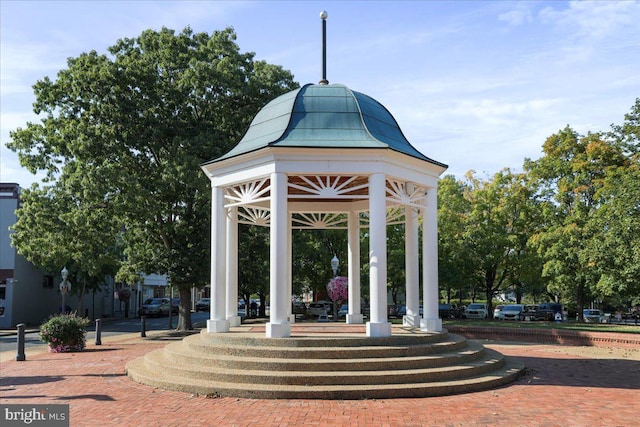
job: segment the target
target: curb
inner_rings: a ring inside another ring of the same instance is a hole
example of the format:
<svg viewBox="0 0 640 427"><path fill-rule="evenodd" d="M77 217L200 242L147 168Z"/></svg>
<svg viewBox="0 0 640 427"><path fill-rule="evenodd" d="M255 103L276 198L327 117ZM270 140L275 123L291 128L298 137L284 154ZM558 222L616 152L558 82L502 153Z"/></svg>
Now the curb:
<svg viewBox="0 0 640 427"><path fill-rule="evenodd" d="M469 339L480 339L497 340L575 346L611 347L640 349L640 334L617 332L605 332L551 329L537 329L533 328L519 329L510 328L469 326L446 326L450 332L462 335Z"/></svg>

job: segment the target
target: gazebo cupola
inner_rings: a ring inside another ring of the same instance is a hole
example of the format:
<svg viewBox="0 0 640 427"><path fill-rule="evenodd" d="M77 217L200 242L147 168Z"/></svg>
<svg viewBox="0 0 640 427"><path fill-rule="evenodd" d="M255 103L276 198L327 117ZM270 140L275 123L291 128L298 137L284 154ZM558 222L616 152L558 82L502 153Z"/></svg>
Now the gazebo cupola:
<svg viewBox="0 0 640 427"><path fill-rule="evenodd" d="M258 112L241 141L228 153L201 166L212 183L211 313L207 326L209 332L225 332L241 323L237 313L238 288L237 283L238 222L270 227L270 313L265 335L275 338L289 337L295 317L291 315L291 229L296 228L343 228L348 233L349 323L363 323L360 301L360 260L359 231L361 227L369 227L370 320L366 323L366 335L372 337L389 336L392 329L387 317L387 266L386 225L392 223L405 222L406 315L403 323L428 331L441 332L442 323L438 316L437 229L437 182L447 166L423 155L407 141L394 118L384 106L372 98L340 84L329 84L324 77L321 84L308 84L274 99ZM420 264L423 276L423 315L419 313L419 284ZM423 216L422 263L419 255L418 222Z"/></svg>

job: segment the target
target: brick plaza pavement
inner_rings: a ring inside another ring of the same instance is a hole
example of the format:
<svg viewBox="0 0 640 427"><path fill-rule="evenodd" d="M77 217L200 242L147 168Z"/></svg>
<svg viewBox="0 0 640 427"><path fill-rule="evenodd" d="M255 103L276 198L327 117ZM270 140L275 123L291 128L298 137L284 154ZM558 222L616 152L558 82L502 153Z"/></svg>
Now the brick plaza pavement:
<svg viewBox="0 0 640 427"><path fill-rule="evenodd" d="M590 426L640 426L640 348L609 354L603 348L591 355L588 349L578 352L567 351L566 347L543 344L518 344L502 342L484 342L486 346L522 361L527 367L526 374L516 382L503 388L468 394L417 399L392 399L345 401L299 400L267 400L228 398L213 398L151 388L134 382L126 376L124 368L128 361L167 344L169 340L180 338L157 334L144 339L131 335L104 340L100 347L89 341L86 351L78 353L27 353L27 361L17 362L5 354L0 363L0 404L70 404L70 426L261 426L524 426Z"/></svg>

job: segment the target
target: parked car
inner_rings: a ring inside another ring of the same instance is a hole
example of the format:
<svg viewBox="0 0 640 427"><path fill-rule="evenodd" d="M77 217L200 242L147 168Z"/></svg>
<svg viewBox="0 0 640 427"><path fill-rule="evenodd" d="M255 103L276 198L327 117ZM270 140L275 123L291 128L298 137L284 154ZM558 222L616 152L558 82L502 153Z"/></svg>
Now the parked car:
<svg viewBox="0 0 640 427"><path fill-rule="evenodd" d="M400 305L398 306L397 307L397 312L396 314L398 318L402 318L407 314L407 310L406 305Z"/></svg>
<svg viewBox="0 0 640 427"><path fill-rule="evenodd" d="M442 319L458 318L461 317L461 313L457 306L454 304L439 304L439 317Z"/></svg>
<svg viewBox="0 0 640 427"><path fill-rule="evenodd" d="M603 323L605 318L605 316L602 310L596 309L583 309L583 318L584 322L589 323Z"/></svg>
<svg viewBox="0 0 640 427"><path fill-rule="evenodd" d="M201 298L200 300L196 302L196 311L209 311L210 309L210 298Z"/></svg>
<svg viewBox="0 0 640 427"><path fill-rule="evenodd" d="M332 309L331 303L326 301L319 301L310 303L308 307L307 312L310 316L318 316L326 314L327 315L331 313Z"/></svg>
<svg viewBox="0 0 640 427"><path fill-rule="evenodd" d="M502 320L502 309L503 309L505 305L499 304L501 305L497 305L494 309L493 318L496 320Z"/></svg>
<svg viewBox="0 0 640 427"><path fill-rule="evenodd" d="M145 300L140 309L140 316L159 316L168 315L171 308L170 301L168 298L150 298Z"/></svg>
<svg viewBox="0 0 640 427"><path fill-rule="evenodd" d="M246 314L246 309L244 304L240 305L238 305L237 310L237 317L238 315L241 319L242 322L247 317Z"/></svg>
<svg viewBox="0 0 640 427"><path fill-rule="evenodd" d="M471 319L486 319L488 316L487 304L471 303L465 309L464 313L464 317Z"/></svg>
<svg viewBox="0 0 640 427"><path fill-rule="evenodd" d="M535 311L535 320L542 320L547 321L562 320L566 319L565 310L562 304L558 303L540 303Z"/></svg>
<svg viewBox="0 0 640 427"><path fill-rule="evenodd" d="M396 318L401 317L400 313L401 307L401 305L396 305L390 304L392 305L388 305L388 317L391 318Z"/></svg>
<svg viewBox="0 0 640 427"><path fill-rule="evenodd" d="M370 307L369 305L365 305L362 307L362 311L363 317L368 318L370 318Z"/></svg>
<svg viewBox="0 0 640 427"><path fill-rule="evenodd" d="M348 315L349 308L348 304L342 304L338 311L338 317L341 318L346 318L347 313Z"/></svg>
<svg viewBox="0 0 640 427"><path fill-rule="evenodd" d="M502 320L523 320L523 313L525 310L525 306L521 304L511 304L510 305L506 305L502 308L501 315Z"/></svg>
<svg viewBox="0 0 640 427"><path fill-rule="evenodd" d="M292 314L297 315L302 315L302 316L306 315L307 309L307 307L305 303L301 301L295 301L293 302L292 303Z"/></svg>

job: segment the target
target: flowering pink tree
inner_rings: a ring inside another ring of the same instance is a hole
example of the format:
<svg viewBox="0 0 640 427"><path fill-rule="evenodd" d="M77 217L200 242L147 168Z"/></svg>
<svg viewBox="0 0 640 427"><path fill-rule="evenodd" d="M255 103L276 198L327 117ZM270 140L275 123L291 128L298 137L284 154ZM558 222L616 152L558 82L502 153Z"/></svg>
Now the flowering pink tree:
<svg viewBox="0 0 640 427"><path fill-rule="evenodd" d="M337 306L344 301L348 300L348 278L343 276L336 276L330 280L326 287L329 298L333 301L333 308L334 320L337 320Z"/></svg>
<svg viewBox="0 0 640 427"><path fill-rule="evenodd" d="M336 276L330 280L326 287L328 294L329 298L334 302L339 304L343 301L348 300L348 278L343 276Z"/></svg>

